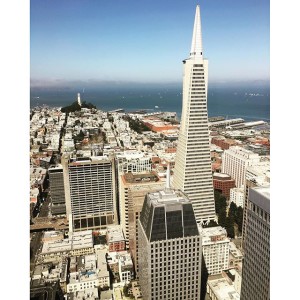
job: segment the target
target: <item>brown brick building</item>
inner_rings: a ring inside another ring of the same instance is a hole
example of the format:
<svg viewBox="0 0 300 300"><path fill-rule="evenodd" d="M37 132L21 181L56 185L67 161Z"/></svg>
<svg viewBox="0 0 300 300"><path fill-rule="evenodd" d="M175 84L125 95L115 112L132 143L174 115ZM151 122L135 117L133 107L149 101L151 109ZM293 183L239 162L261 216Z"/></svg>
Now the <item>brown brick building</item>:
<svg viewBox="0 0 300 300"><path fill-rule="evenodd" d="M213 185L215 190L219 190L228 200L230 196L230 189L235 187L235 180L230 177L232 176L222 173L214 173L213 178Z"/></svg>
<svg viewBox="0 0 300 300"><path fill-rule="evenodd" d="M238 144L237 143L235 140L231 139L227 139L223 137L217 136L219 137L214 137L211 139L211 143L217 145L215 146L219 146L222 150L226 150L230 147Z"/></svg>

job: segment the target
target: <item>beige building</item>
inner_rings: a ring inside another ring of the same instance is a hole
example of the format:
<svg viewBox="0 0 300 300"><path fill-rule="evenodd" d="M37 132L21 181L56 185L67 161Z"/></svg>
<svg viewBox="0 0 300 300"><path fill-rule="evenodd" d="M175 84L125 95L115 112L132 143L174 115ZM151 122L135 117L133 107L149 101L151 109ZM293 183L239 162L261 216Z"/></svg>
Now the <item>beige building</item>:
<svg viewBox="0 0 300 300"><path fill-rule="evenodd" d="M75 159L67 157L63 157L64 176L67 214L69 221L71 216L72 222L70 230L79 231L89 229L104 229L110 224L114 224L118 223L116 206L115 173L114 160L105 156L75 158Z"/></svg>
<svg viewBox="0 0 300 300"><path fill-rule="evenodd" d="M208 274L211 275L221 274L223 270L228 268L229 264L229 244L230 240L227 236L226 229L219 226L207 228L202 228L199 225L199 229L202 239L202 252Z"/></svg>
<svg viewBox="0 0 300 300"><path fill-rule="evenodd" d="M128 242L130 251L133 258L134 263L136 272L138 271L137 260L138 251L137 242L137 221L138 221L145 197L147 193L156 191L164 188L165 182L161 181L157 174L153 171L151 172L145 172L137 174L127 173L120 176L119 187L120 218L120 222L125 238Z"/></svg>
<svg viewBox="0 0 300 300"><path fill-rule="evenodd" d="M69 255L74 256L85 255L94 253L92 231L87 229L86 231L76 232L73 233L69 232L69 237L64 239L62 235L57 235L57 232L53 231L44 233L44 241L42 249L40 256L43 260L50 259L54 259L58 256L62 256ZM56 238L54 239L54 235Z"/></svg>

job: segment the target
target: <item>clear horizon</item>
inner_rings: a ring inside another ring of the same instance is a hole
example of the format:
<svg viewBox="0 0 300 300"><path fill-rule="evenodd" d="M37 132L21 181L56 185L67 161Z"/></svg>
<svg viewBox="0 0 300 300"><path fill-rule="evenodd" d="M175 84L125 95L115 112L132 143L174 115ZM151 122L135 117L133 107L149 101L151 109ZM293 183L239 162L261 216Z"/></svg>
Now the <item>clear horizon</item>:
<svg viewBox="0 0 300 300"><path fill-rule="evenodd" d="M270 69L269 55L270 45L270 4L268 0L237 1L231 0L225 2L221 0L183 1L134 1L126 2L119 0L113 1L68 1L48 0L42 1L30 0L30 69L31 87L67 86L74 82L85 84L93 82L125 82L142 84L163 83L180 83L182 79L182 60L189 56L196 4L200 4L204 52L204 56L209 59L209 83L228 82L236 82L269 81Z"/></svg>

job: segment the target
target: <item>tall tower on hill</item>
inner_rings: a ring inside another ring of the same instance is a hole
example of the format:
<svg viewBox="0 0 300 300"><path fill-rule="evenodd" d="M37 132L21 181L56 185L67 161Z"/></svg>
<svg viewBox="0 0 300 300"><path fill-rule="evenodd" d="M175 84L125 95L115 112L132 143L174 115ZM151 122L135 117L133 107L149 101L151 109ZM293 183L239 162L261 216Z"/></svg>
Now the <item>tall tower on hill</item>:
<svg viewBox="0 0 300 300"><path fill-rule="evenodd" d="M77 101L80 106L81 106L81 104L80 93L78 93L77 96Z"/></svg>
<svg viewBox="0 0 300 300"><path fill-rule="evenodd" d="M175 163L174 178L173 184L175 189L179 189L186 193L192 202L197 222L200 223L215 219L215 209L213 183L212 174L208 125L207 102L208 66L208 60L203 58L202 38L200 16L200 6L197 5L196 10L191 48L190 57L183 61L184 66L183 75L183 90L182 94L183 98L182 108L181 123L178 145Z"/></svg>

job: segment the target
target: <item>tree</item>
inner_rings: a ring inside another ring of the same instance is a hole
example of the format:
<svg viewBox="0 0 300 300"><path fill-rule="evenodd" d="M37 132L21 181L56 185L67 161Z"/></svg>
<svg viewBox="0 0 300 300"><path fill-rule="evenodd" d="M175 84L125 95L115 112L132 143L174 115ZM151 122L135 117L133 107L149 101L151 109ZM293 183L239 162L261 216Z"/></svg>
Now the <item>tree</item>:
<svg viewBox="0 0 300 300"><path fill-rule="evenodd" d="M236 218L237 206L234 202L231 202L230 205L229 212L229 216L233 216L234 220Z"/></svg>
<svg viewBox="0 0 300 300"><path fill-rule="evenodd" d="M239 206L237 209L235 219L235 221L238 226L238 230L241 232L242 232L243 218L243 208Z"/></svg>
<svg viewBox="0 0 300 300"><path fill-rule="evenodd" d="M81 123L79 119L78 119L76 120L75 120L74 124L75 126L80 124Z"/></svg>
<svg viewBox="0 0 300 300"><path fill-rule="evenodd" d="M226 208L222 208L219 212L218 217L218 224L223 227L226 227Z"/></svg>
<svg viewBox="0 0 300 300"><path fill-rule="evenodd" d="M227 231L228 237L233 238L235 237L234 226L234 216L231 215L226 218L225 227Z"/></svg>
<svg viewBox="0 0 300 300"><path fill-rule="evenodd" d="M77 142L82 141L84 138L84 134L82 130L80 130L80 133L76 136L74 137L74 141Z"/></svg>
<svg viewBox="0 0 300 300"><path fill-rule="evenodd" d="M214 194L215 198L215 201L216 213L219 214L220 210L225 209L226 209L226 197L223 195L217 190L216 189Z"/></svg>

